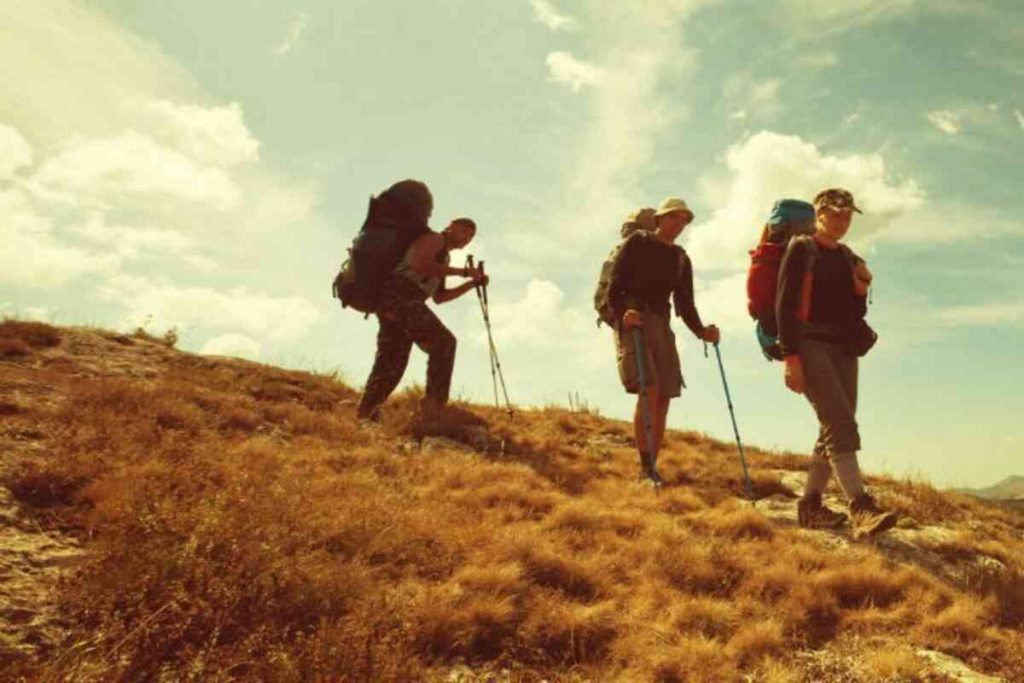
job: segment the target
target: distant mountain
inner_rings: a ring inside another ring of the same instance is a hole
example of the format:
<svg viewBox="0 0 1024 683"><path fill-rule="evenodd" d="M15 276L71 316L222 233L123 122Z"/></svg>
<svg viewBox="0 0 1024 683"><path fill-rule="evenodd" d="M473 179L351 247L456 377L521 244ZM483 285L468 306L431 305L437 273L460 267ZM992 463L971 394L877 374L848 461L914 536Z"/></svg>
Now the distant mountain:
<svg viewBox="0 0 1024 683"><path fill-rule="evenodd" d="M1024 501L1024 476L1016 475L1012 475L992 486L978 489L962 488L957 490L963 493L977 497L992 500L1020 500Z"/></svg>

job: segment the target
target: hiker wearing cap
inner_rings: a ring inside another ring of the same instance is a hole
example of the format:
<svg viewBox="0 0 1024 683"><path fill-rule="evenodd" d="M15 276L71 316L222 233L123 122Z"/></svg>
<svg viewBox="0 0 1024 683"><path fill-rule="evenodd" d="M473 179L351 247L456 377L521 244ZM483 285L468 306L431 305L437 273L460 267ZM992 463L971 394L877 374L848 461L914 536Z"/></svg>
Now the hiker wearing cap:
<svg viewBox="0 0 1024 683"><path fill-rule="evenodd" d="M486 285L488 278L478 269L454 268L449 265L450 251L466 247L476 234L476 225L470 218L456 218L440 233L428 229L409 246L397 267L384 281L375 311L379 325L375 360L358 407L359 419L378 420L380 407L397 386L405 372L413 342L428 355L426 388L423 409L425 416L434 413L447 404L454 365L456 338L426 305L428 297L438 304L454 300L478 286ZM428 189L421 183L415 186L398 183L382 195L389 203L390 210L403 220L418 221L425 226L434 205ZM444 279L450 275L470 279L449 290Z"/></svg>
<svg viewBox="0 0 1024 683"><path fill-rule="evenodd" d="M702 324L694 301L692 264L686 252L674 242L694 217L683 200L674 197L664 200L654 213L656 225L653 232L637 231L627 240L611 274L608 290L608 299L616 326L617 367L626 392L639 394L639 377L635 347L630 341L629 331L639 327L643 334L647 376L647 403L650 408L653 431L653 452L649 452L643 424L642 401L639 395L634 416L634 429L642 476L656 483L661 483L654 464L662 442L671 398L679 397L684 386L674 334L670 326L670 296L673 300L676 312L697 338L717 344L721 336L716 326Z"/></svg>
<svg viewBox="0 0 1024 683"><path fill-rule="evenodd" d="M816 228L814 235L792 238L780 267L776 307L780 351L785 361L785 383L788 388L807 397L819 420L819 433L813 452L804 493L797 506L800 525L811 528L840 526L847 517L824 506L821 499L833 470L850 504L850 512L857 533L870 535L890 528L897 522L897 514L881 510L864 486L856 455L861 445L856 417L858 372L858 358L870 349L876 337L864 320L867 309L866 297L872 276L864 264L842 241L849 229L853 212L861 213L849 192L836 187L819 192L814 201Z"/></svg>

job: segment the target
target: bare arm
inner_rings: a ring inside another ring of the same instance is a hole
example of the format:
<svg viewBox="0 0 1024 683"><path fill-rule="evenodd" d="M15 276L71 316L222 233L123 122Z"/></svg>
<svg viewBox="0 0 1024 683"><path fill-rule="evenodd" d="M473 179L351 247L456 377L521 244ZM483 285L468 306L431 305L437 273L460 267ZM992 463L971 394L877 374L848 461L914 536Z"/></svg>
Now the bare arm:
<svg viewBox="0 0 1024 683"><path fill-rule="evenodd" d="M477 283L475 280L469 280L451 289L441 287L434 293L433 298L434 303L441 304L451 301L463 295L474 288Z"/></svg>

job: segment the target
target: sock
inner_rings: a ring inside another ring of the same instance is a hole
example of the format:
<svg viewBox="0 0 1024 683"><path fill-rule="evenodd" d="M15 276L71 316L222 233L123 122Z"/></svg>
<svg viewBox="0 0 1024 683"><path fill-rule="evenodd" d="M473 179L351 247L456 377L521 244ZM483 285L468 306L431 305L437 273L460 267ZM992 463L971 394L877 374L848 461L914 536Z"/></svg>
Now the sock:
<svg viewBox="0 0 1024 683"><path fill-rule="evenodd" d="M646 451L638 451L641 471L644 475L648 474L649 470L649 457Z"/></svg>
<svg viewBox="0 0 1024 683"><path fill-rule="evenodd" d="M842 489L846 495L851 500L864 492L864 486L859 469L855 451L831 455L831 460L834 471Z"/></svg>
<svg viewBox="0 0 1024 683"><path fill-rule="evenodd" d="M814 455L811 459L804 491L804 497L808 498L812 496L820 496L824 493L831 475L831 470L829 462L826 458Z"/></svg>

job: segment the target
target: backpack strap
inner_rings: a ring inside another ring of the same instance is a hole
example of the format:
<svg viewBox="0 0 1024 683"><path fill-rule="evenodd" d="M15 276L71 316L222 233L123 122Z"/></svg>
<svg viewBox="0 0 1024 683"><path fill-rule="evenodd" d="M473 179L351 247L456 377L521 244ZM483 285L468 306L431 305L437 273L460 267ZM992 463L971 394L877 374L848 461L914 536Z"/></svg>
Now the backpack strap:
<svg viewBox="0 0 1024 683"><path fill-rule="evenodd" d="M675 245L678 252L678 273L677 277L681 278L685 273L686 266L689 262L689 258L687 253L683 247L678 245Z"/></svg>
<svg viewBox="0 0 1024 683"><path fill-rule="evenodd" d="M800 235L793 238L803 248L807 250L804 260L804 272L802 278L801 293L795 316L799 322L809 322L810 318L811 302L813 287L813 273L815 262L819 253L819 247L811 235Z"/></svg>
<svg viewBox="0 0 1024 683"><path fill-rule="evenodd" d="M813 273L816 260L821 250L813 235L800 235L792 239L805 242L808 252L805 259L805 271L803 277L803 283L801 291L801 297L796 316L797 320L804 322L810 322L811 297L813 290ZM857 266L864 261L853 252L849 246L840 242L838 246L851 271L851 287L853 287Z"/></svg>

